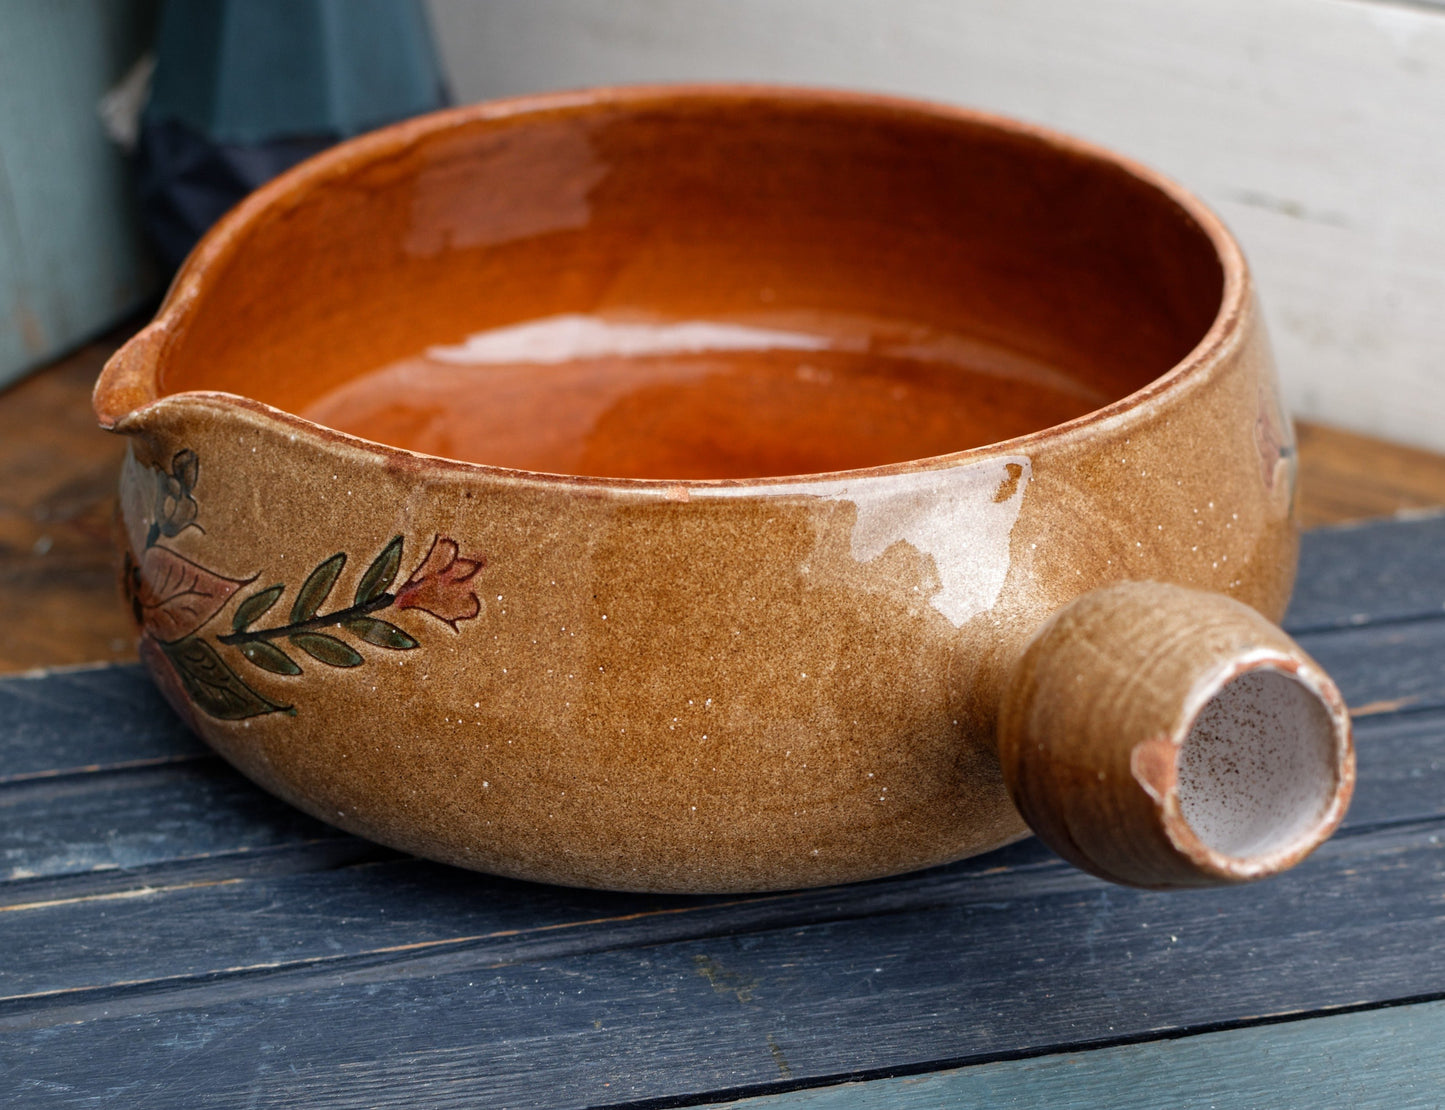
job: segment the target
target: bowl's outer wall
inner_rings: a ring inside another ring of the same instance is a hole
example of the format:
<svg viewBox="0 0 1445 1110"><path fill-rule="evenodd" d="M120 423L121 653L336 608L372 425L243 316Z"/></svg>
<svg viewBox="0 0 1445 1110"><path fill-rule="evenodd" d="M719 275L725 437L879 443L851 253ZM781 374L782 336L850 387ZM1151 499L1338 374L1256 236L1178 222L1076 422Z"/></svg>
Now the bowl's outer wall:
<svg viewBox="0 0 1445 1110"><path fill-rule="evenodd" d="M121 487L136 610L147 631L142 650L157 680L208 743L254 780L324 820L390 845L460 865L537 880L625 889L703 891L772 889L862 879L945 862L1002 844L1025 833L1000 779L993 738L1000 679L1049 612L1086 590L1122 579L1154 579L1227 593L1278 620L1288 598L1297 551L1292 440L1256 307L1247 298L1236 328L1199 366L1132 406L1056 433L886 475L800 485L615 489L462 466L367 446L233 397L187 393L160 399L121 424L134 439ZM346 646L271 636L299 674L235 632L281 628L298 621ZM297 600L313 570L343 551L347 561L316 607ZM316 628L329 613L355 610L359 594L399 635L369 625ZM243 604L272 585L284 587L268 611ZM401 536L394 578L383 554ZM374 563L385 582L362 582Z"/></svg>

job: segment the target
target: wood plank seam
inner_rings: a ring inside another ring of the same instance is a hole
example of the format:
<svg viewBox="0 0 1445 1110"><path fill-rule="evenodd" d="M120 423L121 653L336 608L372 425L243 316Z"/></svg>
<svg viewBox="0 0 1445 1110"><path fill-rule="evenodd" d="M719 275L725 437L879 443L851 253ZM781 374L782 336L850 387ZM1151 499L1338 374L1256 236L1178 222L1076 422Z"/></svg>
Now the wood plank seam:
<svg viewBox="0 0 1445 1110"><path fill-rule="evenodd" d="M343 836L287 845L206 855L136 867L8 880L0 884L0 912L13 906L16 899L29 903L51 900L72 900L91 895L102 897L144 888L156 891L207 877L239 877L249 881L286 876L314 874L369 866L414 858L360 838Z"/></svg>
<svg viewBox="0 0 1445 1110"><path fill-rule="evenodd" d="M899 892L844 887L738 899L731 901L545 925L532 930L510 929L484 935L386 947L362 953L273 962L204 973L0 997L0 1030L28 1027L27 1017L48 1013L56 1020L86 1020L78 1015L107 1013L123 1001L152 1000L148 1013L163 1008L184 1008L195 989L206 988L208 1005L223 999L265 997L264 984L284 976L291 987L304 990L306 983L374 982L379 971L384 979L421 978L462 970L481 972L542 960L569 959L639 947L627 932L602 934L601 925L614 930L644 919L668 916L680 921L688 915L797 903L792 912L775 915L747 933L752 936L788 931L801 926L834 925L937 908L992 904L1005 894L1013 900L1108 889L1104 884L1055 860L1037 870L1032 888L1009 887L1018 876L1014 873L973 876L977 886L946 899L938 890L903 891L904 897L870 913L866 896ZM1380 852L1374 843L1381 832L1403 835L1445 828L1445 816L1382 823L1353 835L1344 830L1314 854L1319 861L1364 854L1378 859ZM700 928L672 930L662 937L645 936L643 948L738 936L737 921L699 921ZM599 933L574 944L570 936L554 943L549 938L576 929ZM834 912L820 911L819 901L836 903ZM506 938L515 943L488 948L488 942ZM889 885L908 886L910 875ZM479 961L468 958L473 952L484 955Z"/></svg>
<svg viewBox="0 0 1445 1110"><path fill-rule="evenodd" d="M1315 1017L1341 1017L1436 1003L1445 1000L1445 996L1433 994L1378 1003L1324 1007L1312 1013L1272 1015L1230 1023L1203 1023L1197 1027L1118 1037L1114 1040L1080 1043L1075 1045L1005 1053L983 1060L960 1058L954 1062L862 1070L821 1079L753 1085L749 1093L638 1100L610 1105L610 1110L668 1110L699 1106L727 1110L733 1110L734 1103L768 1099L792 1093L821 1092L836 1087L923 1076L986 1064L1014 1062L1081 1055L1113 1049L1189 1039L1210 1034L1258 1030L1304 1023ZM859 1106L871 1104L860 1097ZM738 1105L734 1110L753 1110ZM1437 1110L1439 1103L1431 1103L1432 1110ZM764 1105L756 1110L769 1110Z"/></svg>
<svg viewBox="0 0 1445 1110"><path fill-rule="evenodd" d="M210 755L198 755L186 753L172 756L162 756L121 762L0 775L0 789L13 785L21 785L39 781L55 783L74 778L79 779L100 774L122 774L127 772L144 771L183 764L209 764L220 766L222 762L219 757Z"/></svg>

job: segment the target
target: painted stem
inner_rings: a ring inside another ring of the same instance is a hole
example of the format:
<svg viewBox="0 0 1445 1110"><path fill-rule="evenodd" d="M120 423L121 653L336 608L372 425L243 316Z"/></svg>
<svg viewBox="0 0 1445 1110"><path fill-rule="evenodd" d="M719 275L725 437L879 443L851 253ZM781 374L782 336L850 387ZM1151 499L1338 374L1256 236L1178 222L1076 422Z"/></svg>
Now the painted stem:
<svg viewBox="0 0 1445 1110"><path fill-rule="evenodd" d="M296 634L339 626L348 620L387 608L396 600L393 593L382 593L368 602L356 604L327 615L268 629L243 631L217 637L218 642L232 646L263 640L271 640Z"/></svg>

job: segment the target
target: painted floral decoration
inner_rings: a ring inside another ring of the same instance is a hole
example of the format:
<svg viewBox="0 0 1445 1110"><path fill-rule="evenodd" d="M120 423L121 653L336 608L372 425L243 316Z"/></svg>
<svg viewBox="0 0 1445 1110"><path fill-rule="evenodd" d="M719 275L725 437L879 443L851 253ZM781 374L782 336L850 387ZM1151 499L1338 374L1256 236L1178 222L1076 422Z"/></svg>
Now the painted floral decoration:
<svg viewBox="0 0 1445 1110"><path fill-rule="evenodd" d="M253 688L227 659L228 654L274 676L292 677L302 674L305 657L332 668L352 668L364 664L361 644L396 652L416 649L420 643L410 632L376 615L389 610L420 610L456 629L459 622L476 618L482 609L472 581L486 564L483 558L462 557L457 541L437 534L424 558L400 587L392 591L403 564L405 537L395 535L367 565L349 603L326 609L349 557L340 551L315 566L296 590L284 620L267 622L288 588L280 582L247 594L233 609L230 633L206 638L201 630L257 578L224 577L158 542L199 526L194 490L200 470L197 454L185 449L173 457L169 473L155 470L144 551L126 556L124 584L142 634L141 652L163 691L182 716L194 723L194 709L219 719L236 720L276 712L295 714L295 706L280 703Z"/></svg>
<svg viewBox="0 0 1445 1110"><path fill-rule="evenodd" d="M457 542L438 535L423 562L396 594L395 605L398 609L420 609L446 622L455 630L458 622L475 618L480 611L480 603L474 591L466 585L482 567L483 561L459 557Z"/></svg>

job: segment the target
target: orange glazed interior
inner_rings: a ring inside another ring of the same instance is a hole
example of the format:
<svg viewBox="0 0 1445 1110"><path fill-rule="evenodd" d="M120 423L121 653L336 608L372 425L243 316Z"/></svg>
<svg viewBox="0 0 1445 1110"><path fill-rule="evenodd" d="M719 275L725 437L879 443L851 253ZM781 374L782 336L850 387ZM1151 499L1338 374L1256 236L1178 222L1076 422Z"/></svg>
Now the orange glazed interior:
<svg viewBox="0 0 1445 1110"><path fill-rule="evenodd" d="M1207 233L1173 199L1119 165L1042 137L884 102L824 102L732 94L632 106L585 102L420 133L388 157L326 163L319 180L265 210L247 229L243 246L217 259L165 361L161 393L197 390L237 393L350 434L419 452L518 469L619 478L720 479L839 471L946 454L1051 427L1123 398L1168 371L1200 341L1218 313L1225 279Z"/></svg>

